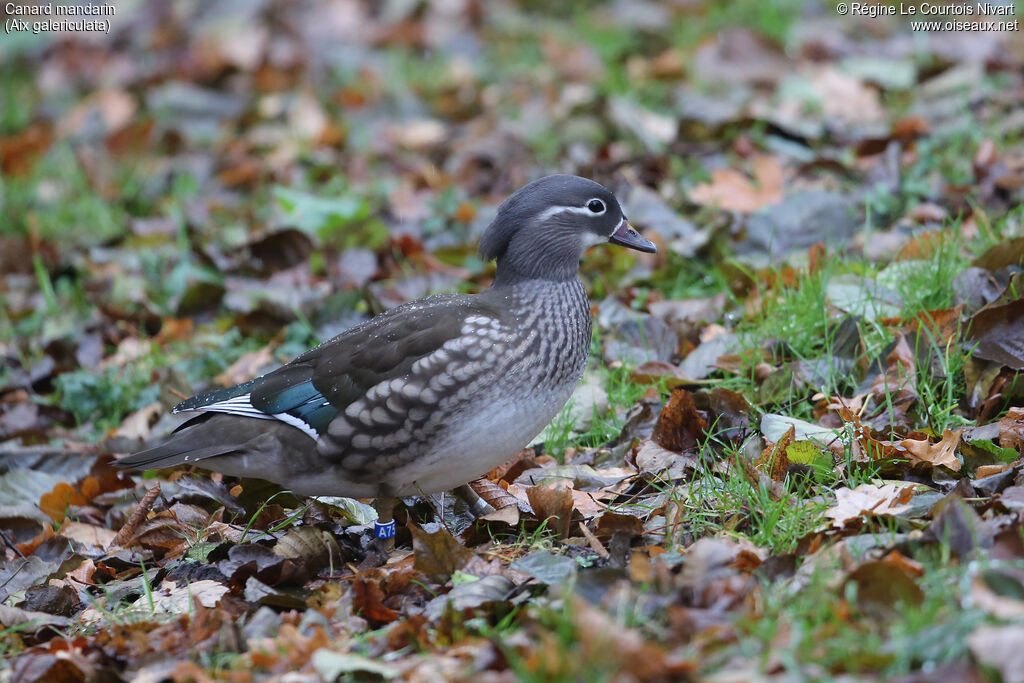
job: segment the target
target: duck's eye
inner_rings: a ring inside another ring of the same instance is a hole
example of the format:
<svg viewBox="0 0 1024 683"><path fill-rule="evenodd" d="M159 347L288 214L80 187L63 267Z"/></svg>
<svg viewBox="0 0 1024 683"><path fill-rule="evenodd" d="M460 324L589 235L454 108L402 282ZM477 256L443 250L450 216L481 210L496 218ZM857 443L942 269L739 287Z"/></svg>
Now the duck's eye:
<svg viewBox="0 0 1024 683"><path fill-rule="evenodd" d="M599 214L603 213L606 209L605 203L601 200L596 198L591 200L587 203L587 207L592 213Z"/></svg>

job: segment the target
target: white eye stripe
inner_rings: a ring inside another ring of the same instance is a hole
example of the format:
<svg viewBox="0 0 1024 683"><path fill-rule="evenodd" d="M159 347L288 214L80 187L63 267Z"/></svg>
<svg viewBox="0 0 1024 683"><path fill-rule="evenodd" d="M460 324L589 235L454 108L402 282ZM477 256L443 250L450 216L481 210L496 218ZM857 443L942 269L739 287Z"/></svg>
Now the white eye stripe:
<svg viewBox="0 0 1024 683"><path fill-rule="evenodd" d="M599 212L594 212L585 206L581 207L577 206L552 206L537 214L537 219L544 220L563 213L572 213L590 216L599 216L605 213L607 209L603 209ZM588 203L593 200L588 200Z"/></svg>

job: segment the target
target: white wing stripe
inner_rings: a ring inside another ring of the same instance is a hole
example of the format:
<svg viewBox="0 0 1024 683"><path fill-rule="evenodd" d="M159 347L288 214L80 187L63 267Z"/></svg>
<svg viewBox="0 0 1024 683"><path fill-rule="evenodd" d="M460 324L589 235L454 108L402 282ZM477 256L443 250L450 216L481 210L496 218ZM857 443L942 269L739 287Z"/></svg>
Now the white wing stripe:
<svg viewBox="0 0 1024 683"><path fill-rule="evenodd" d="M315 441L318 440L319 435L313 427L298 417L285 413L268 414L254 407L251 402L250 394L245 394L212 404L178 412L216 412L260 419L277 420L299 429Z"/></svg>

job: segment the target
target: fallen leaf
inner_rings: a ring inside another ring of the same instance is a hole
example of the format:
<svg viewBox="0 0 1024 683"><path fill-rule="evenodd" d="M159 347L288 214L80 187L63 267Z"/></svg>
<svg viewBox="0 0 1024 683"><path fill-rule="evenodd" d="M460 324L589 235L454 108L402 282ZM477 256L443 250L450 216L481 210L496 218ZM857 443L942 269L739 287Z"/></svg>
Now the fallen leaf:
<svg viewBox="0 0 1024 683"><path fill-rule="evenodd" d="M456 571L464 566L475 556L472 550L465 547L443 527L431 534L411 524L409 528L412 535L415 568L434 580L443 583Z"/></svg>
<svg viewBox="0 0 1024 683"><path fill-rule="evenodd" d="M556 532L559 538L567 538L573 511L573 497L571 488L563 483L554 484L531 486L526 492L530 504L538 520L548 522L549 527Z"/></svg>
<svg viewBox="0 0 1024 683"><path fill-rule="evenodd" d="M548 585L556 585L575 574L578 567L577 563L572 559L563 555L556 555L547 551L540 550L529 554L512 562L510 568L516 571L522 572Z"/></svg>
<svg viewBox="0 0 1024 683"><path fill-rule="evenodd" d="M361 576L357 576L353 582L353 610L374 624L379 625L394 622L400 617L399 613L383 604L386 596L380 587L379 582L373 579Z"/></svg>
<svg viewBox="0 0 1024 683"><path fill-rule="evenodd" d="M999 420L999 445L1003 448L1011 448L1015 449L1019 452L1024 452L1024 408L1014 407L1008 410L1006 415Z"/></svg>
<svg viewBox="0 0 1024 683"><path fill-rule="evenodd" d="M158 402L153 402L129 414L114 433L115 436L130 439L144 440L149 437L152 425L156 422L159 416L163 411L163 406Z"/></svg>
<svg viewBox="0 0 1024 683"><path fill-rule="evenodd" d="M837 528L842 528L849 522L865 517L895 516L910 509L909 503L914 494L913 486L902 486L898 484L888 484L880 487L870 484L861 484L855 490L844 487L835 490L837 500L835 505L826 511L826 516L833 520L832 525Z"/></svg>
<svg viewBox="0 0 1024 683"><path fill-rule="evenodd" d="M679 388L673 391L667 404L660 414L654 428L652 440L666 449L680 453L694 451L699 443L706 437L707 424L698 412L695 405L693 395L687 390Z"/></svg>
<svg viewBox="0 0 1024 683"><path fill-rule="evenodd" d="M58 533L61 536L91 547L105 550L111 543L116 535L114 531L107 528L80 522L65 521Z"/></svg>
<svg viewBox="0 0 1024 683"><path fill-rule="evenodd" d="M973 357L997 362L1015 370L1024 370L1024 298L1009 303L998 305L990 305L976 313L970 321L964 344L966 349Z"/></svg>
<svg viewBox="0 0 1024 683"><path fill-rule="evenodd" d="M446 594L438 597L428 603L425 609L426 614L433 619L439 619L448 608L457 613L482 607L490 603L505 604L511 592L515 587L514 583L508 578L499 574L492 574L479 579L458 585Z"/></svg>
<svg viewBox="0 0 1024 683"><path fill-rule="evenodd" d="M52 124L39 122L33 124L16 134L0 137L0 168L4 175L18 176L29 172L37 160L49 147L53 139Z"/></svg>
<svg viewBox="0 0 1024 683"><path fill-rule="evenodd" d="M690 478L696 470L698 459L695 453L682 454L664 448L651 439L642 442L635 452L634 461L639 472L652 474L659 477L663 476L672 481L684 480Z"/></svg>
<svg viewBox="0 0 1024 683"><path fill-rule="evenodd" d="M335 537L326 531L311 526L304 526L290 529L275 545L273 549L274 554L284 558L300 561L314 574L325 568L332 567L339 567L342 562L342 553Z"/></svg>
<svg viewBox="0 0 1024 683"><path fill-rule="evenodd" d="M84 505L88 502L83 495L66 482L61 482L54 486L53 490L43 495L40 499L39 506L41 510L47 514L56 522L60 522L66 517L69 506L78 505Z"/></svg>
<svg viewBox="0 0 1024 683"><path fill-rule="evenodd" d="M995 530L992 526L985 523L974 509L954 491L936 504L932 511L934 518L925 532L925 538L931 541L947 544L952 553L961 558L966 558L977 550L992 548Z"/></svg>
<svg viewBox="0 0 1024 683"><path fill-rule="evenodd" d="M779 482L783 481L790 464L788 457L787 450L795 439L795 428L791 426L790 428L777 443L771 444L762 450L762 455L755 464L762 469L768 469L769 476L774 480Z"/></svg>
<svg viewBox="0 0 1024 683"><path fill-rule="evenodd" d="M911 463L927 463L934 466L944 466L955 472L959 472L963 463L955 456L960 445L962 430L945 430L941 441L933 444L927 439L922 440L904 439L898 443L905 448L910 458Z"/></svg>
<svg viewBox="0 0 1024 683"><path fill-rule="evenodd" d="M967 638L967 643L973 655L983 664L1000 672L1003 683L1024 683L1024 647L1020 647L1024 641L1024 623L995 626L979 626Z"/></svg>
<svg viewBox="0 0 1024 683"><path fill-rule="evenodd" d="M778 203L782 200L784 175L782 166L771 156L761 155L752 159L753 175L752 179L740 171L730 167L717 169L711 171L711 182L699 184L690 190L689 195L691 200L699 204L709 205L725 210L738 211L744 213L751 213L765 206Z"/></svg>
<svg viewBox="0 0 1024 683"><path fill-rule="evenodd" d="M892 611L902 603L906 607L920 604L924 598L924 592L917 584L913 577L905 572L899 564L885 561L870 561L862 564L847 576L847 583L853 583L858 586L857 597L859 601L870 603L873 607Z"/></svg>

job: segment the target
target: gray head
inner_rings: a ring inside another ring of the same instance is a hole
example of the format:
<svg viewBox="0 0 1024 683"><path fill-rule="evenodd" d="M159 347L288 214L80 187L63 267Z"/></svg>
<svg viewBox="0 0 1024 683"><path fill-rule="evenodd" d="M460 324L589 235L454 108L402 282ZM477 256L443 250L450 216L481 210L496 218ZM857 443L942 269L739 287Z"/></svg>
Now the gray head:
<svg viewBox="0 0 1024 683"><path fill-rule="evenodd" d="M546 279L559 281L574 278L584 251L595 244L608 242L647 252L656 252L655 245L642 237L629 225L615 196L602 185L582 177L567 175L551 175L530 183L513 194L502 203L494 220L486 230L480 242L479 253L486 260L496 259L498 266L497 280L499 284L522 279Z"/></svg>

